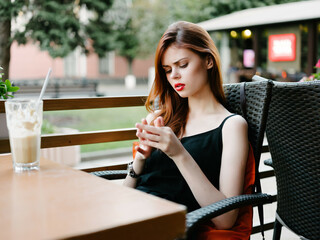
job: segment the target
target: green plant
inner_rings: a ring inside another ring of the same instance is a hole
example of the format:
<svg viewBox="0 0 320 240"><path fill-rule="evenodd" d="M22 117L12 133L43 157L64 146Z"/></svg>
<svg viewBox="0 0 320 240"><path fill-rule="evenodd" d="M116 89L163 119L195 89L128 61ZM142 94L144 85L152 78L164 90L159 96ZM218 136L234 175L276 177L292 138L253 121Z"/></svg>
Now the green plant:
<svg viewBox="0 0 320 240"><path fill-rule="evenodd" d="M58 131L57 127L50 123L48 120L44 119L43 119L41 131L42 134L52 134L57 132Z"/></svg>
<svg viewBox="0 0 320 240"><path fill-rule="evenodd" d="M316 80L320 80L320 74L319 70L317 70L317 72L312 74L312 75L308 77L304 77L298 82L303 82ZM315 69L320 69L320 58L314 67Z"/></svg>
<svg viewBox="0 0 320 240"><path fill-rule="evenodd" d="M14 98L12 97L14 96L9 94L9 93L18 91L20 87L12 86L12 84L8 79L3 82L2 79L2 77L3 73L0 73L0 99L8 99L10 97ZM0 67L0 71L1 70L4 68Z"/></svg>
<svg viewBox="0 0 320 240"><path fill-rule="evenodd" d="M314 79L320 80L320 74L319 70L318 71L318 72L313 74ZM320 58L314 67L316 69L318 69L320 69Z"/></svg>

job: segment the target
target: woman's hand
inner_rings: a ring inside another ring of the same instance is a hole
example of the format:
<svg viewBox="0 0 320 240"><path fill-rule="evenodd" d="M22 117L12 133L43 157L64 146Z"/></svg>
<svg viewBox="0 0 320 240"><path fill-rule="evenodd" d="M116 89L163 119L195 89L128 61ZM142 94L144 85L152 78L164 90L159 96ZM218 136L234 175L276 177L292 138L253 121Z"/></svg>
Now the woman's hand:
<svg viewBox="0 0 320 240"><path fill-rule="evenodd" d="M145 140L141 137L140 136L143 131L143 130L138 128L137 131L136 135L139 139L139 143L140 142L138 146L135 146L135 150L142 155L142 158L145 159L149 157L152 151L152 147L142 144L142 140L143 141ZM141 125L148 125L147 120L142 118Z"/></svg>
<svg viewBox="0 0 320 240"><path fill-rule="evenodd" d="M162 117L157 117L154 121L154 126L149 126L151 125L137 123L136 126L138 128L137 135L140 140L142 145L148 148L155 148L159 149L171 158L172 158L180 154L184 151L184 147L179 140L170 127L164 126L164 121ZM142 155L145 150L140 151L137 149Z"/></svg>

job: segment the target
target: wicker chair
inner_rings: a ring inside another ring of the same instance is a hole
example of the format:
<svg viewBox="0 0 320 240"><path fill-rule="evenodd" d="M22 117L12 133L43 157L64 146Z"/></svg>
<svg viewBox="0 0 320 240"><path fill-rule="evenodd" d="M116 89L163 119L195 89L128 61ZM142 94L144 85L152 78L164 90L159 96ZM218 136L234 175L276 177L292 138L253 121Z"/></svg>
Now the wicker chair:
<svg viewBox="0 0 320 240"><path fill-rule="evenodd" d="M288 228L298 235L308 239L320 239L320 130L320 81L311 81L313 82L291 83L285 83L275 82L272 92L272 97L267 124L267 129L266 131L272 162L266 160L267 165L271 165L274 169L277 185L277 207L273 239L280 239L282 225Z"/></svg>
<svg viewBox="0 0 320 240"><path fill-rule="evenodd" d="M240 97L241 83L231 84L225 84L224 89L227 100L227 104L226 106L229 111L242 115L246 115L245 117L248 123L249 131L249 139L253 148L256 164L256 176L259 174L258 170L264 134L265 130L269 104L271 97L272 82L264 79L261 81L256 75L253 79L259 81L250 82L246 83L245 88L245 110L243 110ZM196 233L197 227L212 218L218 216L231 210L239 208L248 205L260 205L273 202L274 201L274 197L267 194L261 194L260 181L258 177L256 177L256 192L255 194L237 196L220 201L187 214L186 231L186 239L193 239L194 234ZM101 171L99 172L93 172L92 174L109 179L113 179L126 172L120 171L115 172L111 171ZM261 221L263 218L263 212L261 211Z"/></svg>

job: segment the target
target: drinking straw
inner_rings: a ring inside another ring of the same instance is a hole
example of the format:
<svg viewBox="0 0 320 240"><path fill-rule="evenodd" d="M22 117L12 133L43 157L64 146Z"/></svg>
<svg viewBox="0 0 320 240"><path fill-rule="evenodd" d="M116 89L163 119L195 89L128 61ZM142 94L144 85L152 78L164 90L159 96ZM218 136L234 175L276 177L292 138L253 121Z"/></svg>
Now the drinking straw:
<svg viewBox="0 0 320 240"><path fill-rule="evenodd" d="M36 104L36 109L38 109L39 104L44 94L48 83L49 77L51 73L52 69L50 67L49 69L45 79L41 92Z"/></svg>

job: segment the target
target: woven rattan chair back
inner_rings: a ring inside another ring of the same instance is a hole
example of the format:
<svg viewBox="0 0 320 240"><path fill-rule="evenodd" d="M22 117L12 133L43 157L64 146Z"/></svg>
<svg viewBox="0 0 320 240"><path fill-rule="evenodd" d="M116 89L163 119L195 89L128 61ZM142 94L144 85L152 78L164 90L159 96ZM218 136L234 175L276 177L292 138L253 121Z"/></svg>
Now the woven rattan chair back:
<svg viewBox="0 0 320 240"><path fill-rule="evenodd" d="M268 110L269 105L271 97L272 82L270 80L261 81L247 82L245 86L246 104L245 103L246 111L246 119L248 124L248 128L249 140L252 146L256 162L256 169L258 169L260 161L260 157L262 148L262 144L264 136L266 125ZM243 116L243 112L241 106L240 93L240 89L241 83L237 83L235 84L224 84L224 90L227 101L226 108L231 112L236 113Z"/></svg>
<svg viewBox="0 0 320 240"><path fill-rule="evenodd" d="M286 225L290 229L299 235L309 239L320 239L320 81L311 81L313 82L289 83L281 83L275 82L273 88L269 114L267 124L267 137L277 184L277 215L276 224ZM281 225L278 233L274 233L280 237Z"/></svg>

